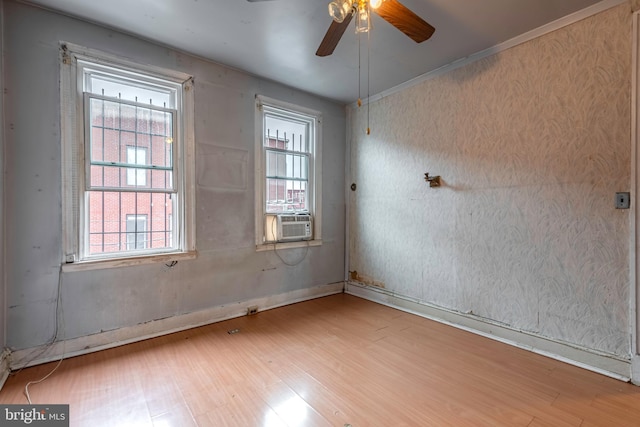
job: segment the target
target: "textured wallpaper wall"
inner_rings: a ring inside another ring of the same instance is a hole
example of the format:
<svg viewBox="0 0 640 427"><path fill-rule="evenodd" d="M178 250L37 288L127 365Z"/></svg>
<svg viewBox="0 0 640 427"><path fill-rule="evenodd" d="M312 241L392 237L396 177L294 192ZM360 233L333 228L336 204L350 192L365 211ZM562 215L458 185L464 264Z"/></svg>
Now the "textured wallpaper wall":
<svg viewBox="0 0 640 427"><path fill-rule="evenodd" d="M351 170L358 191L350 193L350 271L357 280L392 292L569 343L625 358L630 354L629 303L629 273L630 211L614 209L614 194L631 188L630 96L631 86L631 12L625 4L377 101L370 106L371 135L366 136L366 107L352 113ZM442 176L444 186L432 190L424 180L424 172Z"/></svg>

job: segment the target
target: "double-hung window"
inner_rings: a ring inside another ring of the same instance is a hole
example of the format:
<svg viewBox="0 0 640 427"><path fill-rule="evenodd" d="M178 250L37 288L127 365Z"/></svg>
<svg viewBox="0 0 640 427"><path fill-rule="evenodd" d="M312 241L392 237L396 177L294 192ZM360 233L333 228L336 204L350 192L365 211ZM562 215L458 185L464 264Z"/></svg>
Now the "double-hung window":
<svg viewBox="0 0 640 427"><path fill-rule="evenodd" d="M65 262L79 262L136 259L189 253L194 250L193 231L193 111L192 80L183 74L130 64L78 47L72 50L65 44L62 49L63 155L63 181L65 188Z"/></svg>
<svg viewBox="0 0 640 427"><path fill-rule="evenodd" d="M258 95L257 102L258 116L256 130L258 135L256 153L257 163L256 184L256 242L259 249L277 238L271 229L271 225L275 226L277 216L285 217L285 221L305 220L311 218L313 242L319 243L321 239L321 211L320 194L321 172L321 114L316 111L264 97ZM300 240L308 240L301 236Z"/></svg>

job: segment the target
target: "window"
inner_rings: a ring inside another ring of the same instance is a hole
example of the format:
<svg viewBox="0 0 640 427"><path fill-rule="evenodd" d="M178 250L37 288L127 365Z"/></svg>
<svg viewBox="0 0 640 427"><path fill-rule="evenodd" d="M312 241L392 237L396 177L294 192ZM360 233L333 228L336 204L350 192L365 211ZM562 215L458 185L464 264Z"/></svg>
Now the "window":
<svg viewBox="0 0 640 427"><path fill-rule="evenodd" d="M320 197L321 169L320 131L321 115L315 111L259 96L257 100L258 115L256 130L258 135L256 150L256 195L256 242L259 248L270 240L265 238L265 220L270 216L281 214L310 214L313 219L313 238L318 244L321 239L320 215L321 211Z"/></svg>
<svg viewBox="0 0 640 427"><path fill-rule="evenodd" d="M264 145L266 160L266 178L265 213L299 212L308 212L307 190L309 179L308 169L310 160L308 123L300 123L266 113L265 118L266 129L264 139Z"/></svg>
<svg viewBox="0 0 640 427"><path fill-rule="evenodd" d="M63 120L63 181L65 188L65 262L99 261L193 252L194 247L193 198L193 98L191 77L178 73L134 65L84 48L62 45L62 83L61 87Z"/></svg>

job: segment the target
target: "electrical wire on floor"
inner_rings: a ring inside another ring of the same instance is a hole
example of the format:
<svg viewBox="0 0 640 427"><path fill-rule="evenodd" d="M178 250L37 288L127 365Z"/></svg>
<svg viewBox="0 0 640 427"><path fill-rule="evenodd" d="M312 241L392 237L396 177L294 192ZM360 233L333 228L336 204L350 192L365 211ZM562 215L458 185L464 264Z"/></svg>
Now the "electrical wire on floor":
<svg viewBox="0 0 640 427"><path fill-rule="evenodd" d="M55 326L53 338L47 345L44 351L37 356L38 357L48 350L58 341L59 333L59 323L62 322L62 330L65 330L63 305L62 304L61 290L62 286L62 265L60 265L58 277L58 281L56 305ZM65 357L65 342L63 339L62 344L62 354L57 364L49 373L39 380L28 382L25 386L24 393L29 404L33 404L29 392L29 387L32 385L41 383L48 379L60 366ZM19 372L30 364L35 358L35 357L28 362L17 372Z"/></svg>
<svg viewBox="0 0 640 427"><path fill-rule="evenodd" d="M35 381L31 381L26 384L24 392L27 398L28 403L31 405L33 404L29 393L29 386L34 384L38 384L43 382L51 376L59 367L64 359L64 352L62 356L54 368L45 376L39 380Z"/></svg>

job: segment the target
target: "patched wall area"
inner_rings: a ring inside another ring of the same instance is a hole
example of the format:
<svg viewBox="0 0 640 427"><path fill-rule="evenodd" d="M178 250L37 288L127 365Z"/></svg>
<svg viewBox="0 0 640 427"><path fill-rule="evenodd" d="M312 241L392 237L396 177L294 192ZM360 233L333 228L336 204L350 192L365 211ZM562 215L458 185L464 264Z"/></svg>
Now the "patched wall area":
<svg viewBox="0 0 640 427"><path fill-rule="evenodd" d="M351 179L358 187L349 197L349 249L351 278L401 295L560 341L624 358L630 355L629 303L629 270L630 210L615 209L614 193L631 189L631 12L624 4L371 103L369 113L371 135L367 136L367 107L351 112ZM423 175L442 175L442 187L430 188Z"/></svg>

